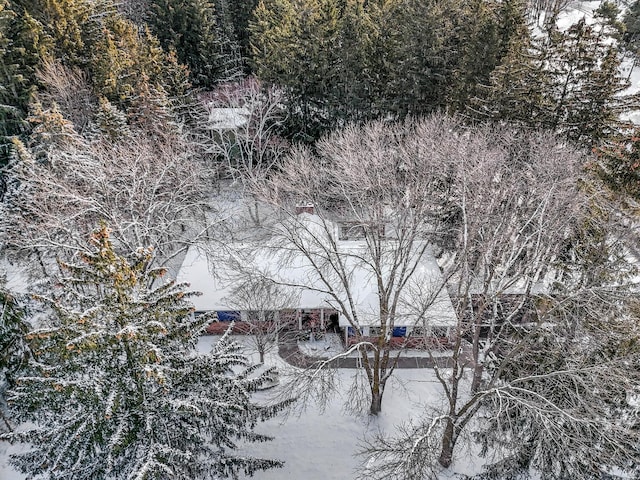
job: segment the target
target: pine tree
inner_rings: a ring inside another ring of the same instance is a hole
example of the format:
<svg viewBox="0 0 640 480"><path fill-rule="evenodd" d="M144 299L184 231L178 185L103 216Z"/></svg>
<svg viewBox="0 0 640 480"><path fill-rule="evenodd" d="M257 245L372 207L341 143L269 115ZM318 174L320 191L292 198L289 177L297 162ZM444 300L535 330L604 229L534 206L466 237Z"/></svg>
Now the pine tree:
<svg viewBox="0 0 640 480"><path fill-rule="evenodd" d="M628 83L619 73L620 61L617 50L610 45L610 38L613 33L601 16L596 15L597 23L589 26L583 18L563 32L551 27L547 49L548 62L546 66L552 81L550 95L555 104L550 127L563 133L571 140L595 145L617 130L621 123L619 119L621 113L638 101L618 94L628 87Z"/></svg>
<svg viewBox="0 0 640 480"><path fill-rule="evenodd" d="M5 2L0 2L0 166L6 165L11 155L11 137L17 135L23 138L29 132L29 126L26 120L28 105L37 88L36 72L42 61L49 57L52 44L50 37L45 33L41 24L28 12L21 8Z"/></svg>
<svg viewBox="0 0 640 480"><path fill-rule="evenodd" d="M331 76L336 79L332 84L334 90L333 99L331 107L337 117L336 124L343 124L349 121L360 121L377 117L380 113L376 107L376 101L375 92L379 90L380 76L381 72L376 58L379 54L374 47L374 40L379 31L376 24L375 16L380 10L376 5L362 0L345 2L344 7L340 16L338 43L339 47L339 57L334 61Z"/></svg>
<svg viewBox="0 0 640 480"><path fill-rule="evenodd" d="M290 133L302 139L311 141L330 129L354 120L370 117L376 92L380 92L380 59L374 58L381 53L370 48L381 43L376 42L378 26L373 23L372 12L378 10L376 3L359 0L305 0L301 2L289 0L268 0L259 3L254 12L254 20L250 25L253 62L252 67L261 80L279 85L287 89Z"/></svg>
<svg viewBox="0 0 640 480"><path fill-rule="evenodd" d="M506 46L506 52L499 64L490 75L488 84L480 89L477 97L471 103L470 109L475 111L478 116L488 116L493 119L515 122L537 127L545 127L551 123L551 117L554 106L550 93L551 87L551 79L545 68L546 60L546 53L540 49L540 45L532 38L528 27L524 24L520 24Z"/></svg>
<svg viewBox="0 0 640 480"><path fill-rule="evenodd" d="M4 413L6 403L5 398L6 387L14 385L14 378L26 364L29 353L25 339L29 327L25 319L25 310L16 297L3 287L0 291L0 432L13 429Z"/></svg>
<svg viewBox="0 0 640 480"><path fill-rule="evenodd" d="M99 35L99 22L95 15L99 12L95 6L86 0L12 0L17 4L22 5L40 24L52 42L53 54L67 64L81 67L86 65L89 58L90 52Z"/></svg>
<svg viewBox="0 0 640 480"><path fill-rule="evenodd" d="M462 23L460 37L467 40L460 43L457 47L461 57L453 73L454 81L446 103L454 105L456 110L463 109L475 95L479 85L486 84L489 74L499 62L500 49L498 43L498 24L492 2L480 1L472 1L464 8L464 16L468 19Z"/></svg>
<svg viewBox="0 0 640 480"><path fill-rule="evenodd" d="M95 125L98 136L102 136L110 141L115 141L123 137L125 138L131 135L126 116L122 111L109 102L105 97L99 98L99 109L95 116Z"/></svg>
<svg viewBox="0 0 640 480"><path fill-rule="evenodd" d="M258 373L239 352L239 347L226 335L206 354L196 353L195 344L208 319L194 317L183 285L161 281L162 271L147 268L153 253L151 249L140 249L127 258L117 254L110 240L108 227L102 225L91 237L92 248L80 255L78 263L60 265L66 273L51 297L41 298L51 311L49 321L27 335L34 352L34 358L25 374L16 379L16 386L10 393L9 401L17 420L28 423L19 431L3 435L5 439L29 443L31 450L13 456L11 461L22 472L54 479L72 478L79 479L180 479L234 477L241 469L250 474L258 470L279 466L280 462L232 454L239 442L265 441L269 438L252 431L258 422L274 415L287 405L257 406L250 395L273 381L274 370Z"/></svg>
<svg viewBox="0 0 640 480"><path fill-rule="evenodd" d="M624 33L622 36L622 42L626 48L637 55L640 53L640 1L634 1L625 14L623 19Z"/></svg>
<svg viewBox="0 0 640 480"><path fill-rule="evenodd" d="M249 24L254 10L258 4L258 0L230 0L225 2L228 14L228 18L233 29L233 38L238 46L240 54L243 60L243 67L246 73L252 73L250 67L249 59L251 54ZM224 0L218 0L219 3Z"/></svg>
<svg viewBox="0 0 640 480"><path fill-rule="evenodd" d="M163 88L169 95L182 96L189 87L184 69L177 63L172 55L164 52L158 41L147 28L141 30L131 22L115 15L104 18L102 34L104 38L94 47L90 67L95 87L98 93L120 108L127 110L142 88Z"/></svg>
<svg viewBox="0 0 640 480"><path fill-rule="evenodd" d="M599 175L614 191L628 195L636 200L640 200L640 131L636 130L633 134L625 138L618 139L607 142L607 144L597 148L596 152L598 159L596 166L596 171Z"/></svg>
<svg viewBox="0 0 640 480"><path fill-rule="evenodd" d="M637 385L640 354L640 339L632 301L616 297L616 306L590 293L561 299L564 305L556 305L554 299L538 299L538 309L557 310L553 327L541 328L537 335L528 337L516 327L511 337L505 334L505 345L517 339L526 353L518 353L501 365L501 382L512 385L514 394L491 399L482 406L486 408L485 423L475 435L483 447L481 454L491 458L493 451L501 452L478 478L484 480L527 478L531 470L538 470L540 480L579 478L638 478L638 436L637 407L629 399L630 393ZM605 472L613 470L619 473L610 477Z"/></svg>
<svg viewBox="0 0 640 480"><path fill-rule="evenodd" d="M418 115L446 107L446 95L453 79L453 74L460 51L452 44L453 38L459 27L460 9L465 3L457 0L440 1L399 0L390 5L388 18L391 23L388 27L395 33L390 34L388 43L384 50L389 70L388 81L384 95L386 110L401 118L407 115Z"/></svg>
<svg viewBox="0 0 640 480"><path fill-rule="evenodd" d="M250 28L255 73L263 80L283 86L288 90L291 122L290 129L310 140L316 138L326 131L349 122L387 116L402 118L408 115L419 115L446 108L460 109L476 94L477 86L488 81L489 75L505 53L510 32L500 26L500 21L508 16L501 2L449 0L441 1L398 0L384 1L342 0L264 0L258 4Z"/></svg>
<svg viewBox="0 0 640 480"><path fill-rule="evenodd" d="M151 14L150 21L153 31L164 48L168 50L175 50L179 61L188 66L191 73L191 80L195 87L210 88L222 79L227 79L237 74L240 68L240 62L228 36L230 32L224 30L224 26L216 15L215 6L212 0L153 0L150 5Z"/></svg>
<svg viewBox="0 0 640 480"><path fill-rule="evenodd" d="M70 146L79 144L81 140L72 123L63 116L55 104L49 109L43 109L39 103L35 103L32 107L28 120L31 126L31 133L29 137L28 145L35 158L42 161L47 161L50 153L53 149L60 150Z"/></svg>
<svg viewBox="0 0 640 480"><path fill-rule="evenodd" d="M619 118L622 112L634 109L639 100L637 96L621 95L629 84L620 74L620 58L618 50L611 44L611 38L616 36L617 28L611 18L612 13L608 7L596 12L596 23L588 24L583 18L563 31L550 22L547 26L546 35L533 38L525 24L521 23L517 29L522 33L512 35L506 53L501 63L490 75L490 81L472 108L478 113L495 119L513 121L529 126L557 131L573 141L593 146L616 134L624 124Z"/></svg>

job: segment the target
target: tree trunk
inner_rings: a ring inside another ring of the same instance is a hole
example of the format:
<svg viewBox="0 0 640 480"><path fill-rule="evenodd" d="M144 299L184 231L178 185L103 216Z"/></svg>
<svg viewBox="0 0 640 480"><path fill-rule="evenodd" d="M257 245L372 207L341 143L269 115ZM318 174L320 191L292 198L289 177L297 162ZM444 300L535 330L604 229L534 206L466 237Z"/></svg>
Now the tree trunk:
<svg viewBox="0 0 640 480"><path fill-rule="evenodd" d="M382 398L382 393L380 392L375 392L375 394L372 390L372 395L370 407L370 414L373 415L377 415L381 412Z"/></svg>
<svg viewBox="0 0 640 480"><path fill-rule="evenodd" d="M259 209L259 205L258 201L254 198L254 203L252 207L248 207L249 213L254 225L259 227L261 225L260 218Z"/></svg>
<svg viewBox="0 0 640 480"><path fill-rule="evenodd" d="M447 419L447 422L443 433L442 442L441 452L438 460L441 465L446 468L450 466L452 461L453 451L455 445L454 432L454 424L451 419Z"/></svg>
<svg viewBox="0 0 640 480"><path fill-rule="evenodd" d="M482 363L477 362L473 370L473 375L471 387L471 392L476 393L479 389L481 382L484 368Z"/></svg>

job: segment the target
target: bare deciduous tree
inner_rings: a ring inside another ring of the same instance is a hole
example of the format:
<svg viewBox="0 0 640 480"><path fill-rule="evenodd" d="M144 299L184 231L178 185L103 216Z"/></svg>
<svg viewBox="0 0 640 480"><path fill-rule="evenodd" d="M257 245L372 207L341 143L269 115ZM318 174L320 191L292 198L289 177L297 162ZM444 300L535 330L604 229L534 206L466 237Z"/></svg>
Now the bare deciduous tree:
<svg viewBox="0 0 640 480"><path fill-rule="evenodd" d="M296 296L292 291L284 289L279 285L263 278L254 279L250 278L234 288L229 300L229 304L244 312L243 327L246 332L251 335L250 340L260 357L260 363L264 363L264 355L276 346L280 336L294 327L295 317L283 311L298 303Z"/></svg>
<svg viewBox="0 0 640 480"><path fill-rule="evenodd" d="M123 248L132 250L145 245L155 245L155 265L164 265L183 249L206 232L207 198L211 177L195 151L196 147L180 134L168 132L164 137L136 132L120 141L98 140L90 142L66 129L64 135L48 146L44 156L35 157L24 146L7 173L12 184L3 207L3 231L5 246L14 252L39 255L42 265L49 265L51 258L63 257L84 247L84 239L99 221L106 221L113 230L113 239Z"/></svg>
<svg viewBox="0 0 640 480"><path fill-rule="evenodd" d="M351 126L318 142L314 152L304 147L298 148L278 166L279 173L254 188L255 195L276 209L278 215L272 229L272 244L281 264L304 271L306 276L294 282L284 277L272 276L273 280L282 283L293 283L318 293L346 319L354 334L368 388L369 412L376 415L381 411L384 389L397 364L401 349L395 350L392 334L395 326L439 324L442 319L424 317L430 308L442 301L445 317L448 298L435 262L429 265L433 244L441 237L450 212L449 207L452 168L464 153L456 134L449 133L458 124L454 119L435 117L418 123L396 124L374 123L361 127ZM296 205L312 205L316 215L296 214ZM421 285L423 297L417 302L409 298ZM373 288L374 294L364 299L366 288ZM414 310L417 304L424 306L419 313ZM343 242L342 238L353 238L357 240ZM370 335L363 334L363 329L370 329Z"/></svg>
<svg viewBox="0 0 640 480"><path fill-rule="evenodd" d="M555 280L562 281L560 259L570 239L585 218L587 199L577 188L583 156L572 148L561 144L551 135L541 134L522 135L508 129L484 129L472 131L474 147L458 166L456 181L457 222L455 226L458 235L449 252L447 268L451 271L453 297L457 302L458 314L463 326L462 335L468 337L472 345L473 376L472 391L476 390L481 382L484 358L491 350L494 340L500 337L500 327L527 320L533 306L532 299Z"/></svg>
<svg viewBox="0 0 640 480"><path fill-rule="evenodd" d="M640 334L636 319L621 311L619 294L603 288L599 295L573 298L564 304L572 314L564 316L560 304L531 329L520 329L517 346L512 345L515 335L504 342L505 353L494 358L491 373L481 387L470 396L460 395L460 404L456 412L427 412L426 418L415 424L404 425L395 436L380 436L370 439L362 451L366 462L359 478L376 479L420 479L435 475L442 468L443 438L452 437L456 441L465 435L481 444L481 453L489 459L484 472L477 479L507 479L526 478L534 472L542 479L589 478L616 478L616 470L624 479L637 475L638 442L637 405L639 379L637 342ZM461 383L456 377L450 377L450 390ZM585 307L597 316L585 318ZM453 418L453 431L447 430Z"/></svg>
<svg viewBox="0 0 640 480"><path fill-rule="evenodd" d="M421 478L433 469L450 466L456 445L472 423L484 434L485 445L495 448L501 442L503 462L497 461L496 478L510 478L518 464L525 470L532 466L550 474L550 478L584 478L588 469L626 466L636 433L618 423L614 411L629 409L626 397L632 389L624 378L637 380L628 357L594 361L607 337L603 331L619 323L629 324L629 315L616 308L625 298L618 289L609 288L613 276L602 275L604 269L618 277L614 285L619 285L625 267L616 260L616 239L599 222L596 196L579 169L584 157L577 151L548 134L518 135L508 129L475 128L467 133L468 153L457 166L452 189L456 209L452 225L456 233L441 259L449 278L449 287L459 315L451 369L433 368L445 397L444 410L429 413L425 421L407 427L395 438L377 438L364 449L368 464L362 478ZM605 429L609 433L600 435L602 450L590 457L589 466L581 469L574 453L564 458L556 448L576 437L575 452L597 443L598 431ZM528 437L529 445L514 443L518 435ZM599 321L599 336L588 327ZM601 253L593 255L592 247Z"/></svg>
<svg viewBox="0 0 640 480"><path fill-rule="evenodd" d="M545 26L557 20L559 14L565 11L571 2L568 0L529 0L527 3L527 7L533 19L538 23L542 19Z"/></svg>
<svg viewBox="0 0 640 480"><path fill-rule="evenodd" d="M64 116L72 122L76 130L81 133L89 126L94 114L95 96L92 92L86 73L79 70L70 68L57 61L44 61L43 67L37 72L38 79L47 87L39 95L40 101L45 104L57 104Z"/></svg>
<svg viewBox="0 0 640 480"><path fill-rule="evenodd" d="M289 143L278 135L285 118L283 107L283 93L275 87L265 87L256 79L251 77L238 82L222 84L213 92L209 93L205 98L210 115L208 128L213 136L212 153L224 164L225 169L234 181L239 182L247 196L251 197L251 191L247 186L265 179L280 158L289 148ZM249 212L255 225L260 223L259 203L253 200Z"/></svg>

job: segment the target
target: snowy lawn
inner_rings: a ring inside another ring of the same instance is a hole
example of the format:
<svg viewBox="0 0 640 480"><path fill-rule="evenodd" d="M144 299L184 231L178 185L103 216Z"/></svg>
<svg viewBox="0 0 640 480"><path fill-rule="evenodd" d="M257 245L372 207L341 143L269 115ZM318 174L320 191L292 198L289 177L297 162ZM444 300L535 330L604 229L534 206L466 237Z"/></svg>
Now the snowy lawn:
<svg viewBox="0 0 640 480"><path fill-rule="evenodd" d="M281 416L259 425L258 432L274 436L274 441L249 445L246 453L255 456L286 461L284 468L257 473L253 478L260 480L301 479L307 480L352 479L360 461L354 455L358 450L361 440L367 435L378 431L393 432L395 426L411 419L417 419L424 410L421 406L425 403L436 405L441 401L440 388L431 369L405 369L396 371L385 393L382 414L376 418L348 414L343 411L344 398L338 397L332 399L323 411L316 405L312 405L299 415ZM16 473L7 463L9 453L17 451L16 447L0 441L0 480L23 480L26 476ZM480 471L481 463L473 454L458 460L448 472L444 472L441 478L455 478L455 473L471 473ZM206 335L199 341L198 350L205 352L219 337ZM350 384L353 370L339 370L339 377L344 391ZM257 354L251 352L250 339L246 336L235 336L236 340L245 345L245 353L257 361ZM282 361L275 351L267 357L267 364L282 366ZM324 350L319 340L315 346Z"/></svg>
<svg viewBox="0 0 640 480"><path fill-rule="evenodd" d="M425 401L440 402L440 388L430 370L406 369L394 372L395 380L388 385L383 402L383 411L377 418L349 415L342 410L344 399L339 397L333 399L323 412L314 405L299 416L291 416L280 421L273 419L259 426L257 431L273 436L274 440L268 443L252 445L249 454L286 461L284 468L257 473L254 478L258 480L303 479L307 480L352 479L361 459L355 457L363 438L380 430L393 433L395 425L413 419L418 419L422 410L420 404ZM455 478L454 472L461 473L479 472L482 464L474 465L474 457L460 458L449 472L443 473L442 478ZM340 370L340 376L346 389L354 371Z"/></svg>
<svg viewBox="0 0 640 480"><path fill-rule="evenodd" d="M354 478L360 459L355 456L364 437L379 431L393 433L396 425L420 417L425 403L435 406L442 402L441 389L431 369L397 369L385 391L382 414L375 419L368 416L348 414L343 409L345 399L341 396L334 397L323 409L314 403L303 412L283 415L259 425L258 432L273 436L273 441L260 444L251 444L246 451L249 455L281 460L285 462L284 468L258 472L252 478L260 480L302 479L307 480L346 480ZM326 335L324 340L298 343L302 351L310 355L318 356L342 352L341 344L337 344L334 335ZM483 461L473 453L457 459L450 470L442 474L441 479L456 478L456 473L467 474L480 472ZM354 370L343 369L338 372L342 390L346 391L351 383ZM282 366L283 362L274 350L266 359L268 365ZM252 355L257 361L257 354L252 354L248 337L236 336L237 340L246 345L245 354ZM198 348L205 351L217 337L202 337Z"/></svg>

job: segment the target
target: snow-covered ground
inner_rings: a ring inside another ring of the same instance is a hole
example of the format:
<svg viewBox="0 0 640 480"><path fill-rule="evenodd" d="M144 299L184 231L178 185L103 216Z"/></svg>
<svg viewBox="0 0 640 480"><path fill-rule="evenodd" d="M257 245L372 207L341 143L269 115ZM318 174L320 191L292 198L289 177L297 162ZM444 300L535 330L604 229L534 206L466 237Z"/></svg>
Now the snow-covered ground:
<svg viewBox="0 0 640 480"><path fill-rule="evenodd" d="M350 415L342 410L344 398L339 397L333 398L323 411L314 404L299 416L291 416L284 421L275 419L258 426L258 431L274 436L274 441L252 446L250 453L254 455L285 460L285 468L256 473L256 480L299 479L311 480L346 479L354 478L360 461L355 455L364 436L375 432L379 429L385 432L392 432L395 425L413 418L417 418L422 410L420 406L421 402L439 399L439 389L431 372L427 370L407 369L394 373L398 382L391 383L387 388L383 405L383 412L376 418ZM338 373L344 386L348 385L353 371L342 370Z"/></svg>
<svg viewBox="0 0 640 480"><path fill-rule="evenodd" d="M257 480L301 479L308 480L346 480L354 478L360 459L355 456L363 439L379 430L392 434L397 424L419 418L424 409L424 404L437 405L441 400L440 388L431 369L402 369L395 372L391 382L386 389L382 412L377 418L350 414L344 411L344 397L339 395L330 400L323 409L313 403L304 411L272 419L258 426L258 432L274 436L274 441L246 446L246 453L258 457L279 459L285 462L285 468L256 473L253 478ZM476 473L480 471L482 462L474 455L468 454L457 459L452 468L442 474L442 478L455 478L456 473ZM27 477L18 473L8 465L8 454L20 448L0 442L0 480L22 480ZM354 371L345 369L338 372L341 387L346 391ZM218 336L204 336L197 345L200 351L207 351ZM236 339L245 345L245 353L257 362L257 354L252 351L247 337L237 335ZM282 361L275 350L266 359L266 364L281 366ZM324 341L316 341L314 347L324 347ZM313 352L309 345L303 346Z"/></svg>
<svg viewBox="0 0 640 480"><path fill-rule="evenodd" d="M376 419L365 415L354 415L344 411L344 393L337 395L322 408L317 404L311 404L304 412L281 416L259 425L257 430L261 433L273 436L274 441L258 444L251 444L246 451L249 455L284 460L285 466L281 469L275 469L256 473L252 478L259 480L301 479L308 480L345 480L353 478L361 460L356 454L364 438L379 431L393 433L396 426L413 419L418 419L425 410L424 405L438 406L442 400L441 389L431 369L397 369L386 389L383 404L383 411ZM468 453L459 456L449 470L442 472L441 479L455 478L457 474L480 473L483 461L474 454ZM327 348L335 353L342 350L341 346L336 346L332 335L327 335L323 340L298 343L303 352L317 356ZM343 392L350 386L354 370L338 370L339 382ZM266 360L267 364L282 366L282 361L274 351ZM216 337L202 337L198 347L205 351ZM248 341L245 353L257 359L256 354L251 352ZM243 337L238 335L237 340L242 341Z"/></svg>
<svg viewBox="0 0 640 480"><path fill-rule="evenodd" d="M255 456L285 460L285 468L256 473L255 480L293 479L308 480L344 480L353 478L360 461L355 455L363 438L379 430L392 433L397 425L410 420L419 418L426 404L437 406L441 401L440 387L430 369L407 369L396 371L386 391L381 415L373 419L367 416L356 416L343 411L344 398L338 395L321 408L317 405L312 405L300 415L281 416L258 426L258 431L274 436L274 441L249 446L246 452ZM452 469L442 473L441 478L454 478L456 473L466 474L477 473L481 470L482 462L472 450L466 450L455 459ZM27 477L18 473L8 465L8 455L21 449L0 441L0 480L22 480ZM594 9L598 7L599 1L575 2L571 9L560 20L561 27L571 25L585 14L589 18ZM304 352L314 356L336 354L339 348L331 342L324 341L304 342L300 346ZM631 87L627 93L640 92L640 70L636 67L630 74ZM23 275L17 274L7 279L12 290L22 291L22 287L27 283ZM353 370L340 370L338 374L344 389L348 388ZM208 336L201 339L199 349L206 350L217 337ZM277 365L281 361L274 351L267 358L267 363ZM627 117L640 124L640 113L634 112ZM256 361L257 354L248 351ZM630 62L622 67L630 69ZM13 271L13 267L2 270Z"/></svg>
<svg viewBox="0 0 640 480"><path fill-rule="evenodd" d="M391 381L386 390L382 413L376 419L365 415L354 415L344 411L344 393L337 395L321 408L318 404L312 404L302 413L297 412L270 420L258 426L258 431L274 437L273 441L260 444L252 444L246 449L247 454L267 458L279 459L285 462L284 468L259 472L252 477L258 480L302 479L309 480L349 479L354 478L361 459L355 456L363 439L379 431L392 433L397 425L420 417L425 404L438 405L442 399L439 385L431 369L404 369L395 371ZM302 351L315 356L325 356L342 351L341 345L336 345L335 336L328 335L322 340L298 343ZM481 471L482 460L473 455L466 455L457 459L452 468L442 474L442 478L454 478L456 473L471 474ZM338 372L339 381L342 391L346 392L351 382L354 371L345 369ZM267 357L267 364L282 366L282 361L275 352ZM203 337L199 345L204 351L216 337ZM248 341L245 353L252 355Z"/></svg>
<svg viewBox="0 0 640 480"><path fill-rule="evenodd" d="M19 453L21 446L14 446L10 445L5 442L0 442L0 480L22 480L26 478L26 476L22 475L15 471L12 467L8 465L8 458L11 453Z"/></svg>

